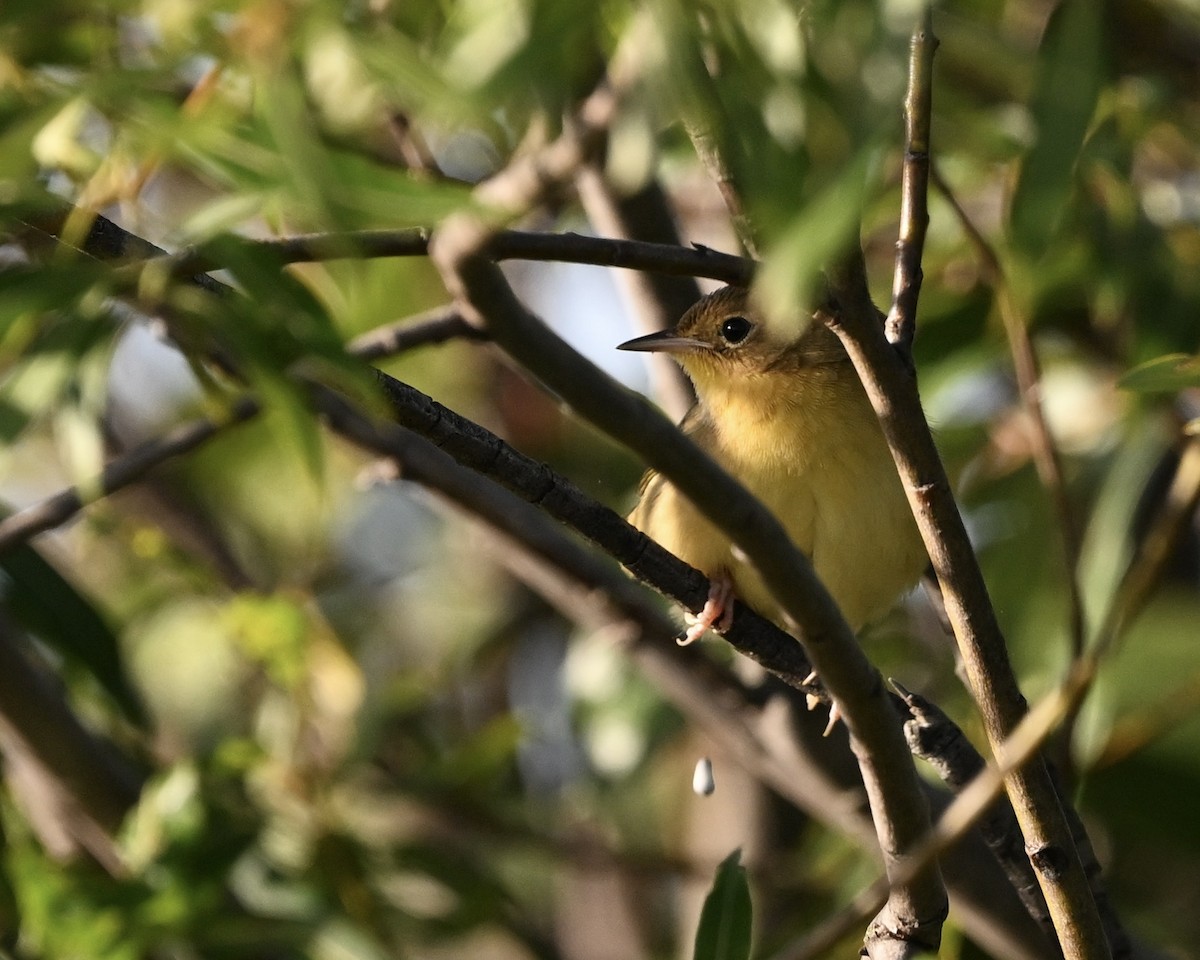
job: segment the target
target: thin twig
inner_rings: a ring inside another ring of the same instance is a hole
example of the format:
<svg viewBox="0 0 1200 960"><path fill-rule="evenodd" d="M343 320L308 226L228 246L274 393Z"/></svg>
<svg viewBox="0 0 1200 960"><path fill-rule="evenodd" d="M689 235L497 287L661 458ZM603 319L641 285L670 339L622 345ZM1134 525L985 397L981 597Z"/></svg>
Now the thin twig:
<svg viewBox="0 0 1200 960"><path fill-rule="evenodd" d="M590 164L579 171L575 181L580 200L593 227L605 235L622 239L648 241L680 246L680 239L660 184L653 180L631 197L618 198L597 164ZM617 270L615 278L641 331L646 334L667 328L700 298L701 292L695 278L652 274L645 271ZM673 419L680 421L696 401L694 389L678 363L664 354L651 354L647 357L654 397Z"/></svg>
<svg viewBox="0 0 1200 960"><path fill-rule="evenodd" d="M224 416L219 418L201 417L179 425L161 437L145 442L107 464L98 476L89 482L69 487L43 500L17 511L0 521L0 554L24 543L38 534L61 525L87 505L139 480L151 470L167 460L195 450L229 426L247 421L257 415L260 409L256 400L243 398L235 402Z"/></svg>
<svg viewBox="0 0 1200 960"><path fill-rule="evenodd" d="M261 411L258 402L249 396L235 401L224 416L194 418L171 429L166 434L143 443L110 461L96 477L65 488L0 520L0 554L66 522L86 506L140 480L156 467L173 458L191 452L231 427L254 418ZM452 338L483 339L487 335L467 324L451 307L442 307L363 333L347 346L348 352L367 361L411 350L419 346L441 343Z"/></svg>
<svg viewBox="0 0 1200 960"><path fill-rule="evenodd" d="M731 153L739 160L744 160L744 154L739 153L736 138L736 118L731 118L725 109L718 88L719 79L710 71L714 64L703 57L689 26L677 24L674 30L669 26L665 28L668 35L675 33L677 41L674 53L674 67L689 85L691 95L679 105L684 127L698 158L721 195L730 218L730 223L743 247L751 256L757 258L760 253L760 238L756 224L747 211L741 174L730 158ZM689 16L681 6L682 16ZM666 9L660 8L660 17Z"/></svg>
<svg viewBox="0 0 1200 960"><path fill-rule="evenodd" d="M930 161L930 135L932 108L932 67L938 41L933 33L931 6L927 3L924 7L922 22L911 38L905 110L905 150L902 171L902 190L900 226L896 249L892 304L885 326L888 341L910 362L916 322L916 310L923 276L921 263L928 222L927 190Z"/></svg>
<svg viewBox="0 0 1200 960"><path fill-rule="evenodd" d="M347 353L369 362L404 352L419 346L440 344L453 339L482 340L487 339L486 333L468 324L454 307L448 305L435 308L402 320L375 328L358 335L347 344Z"/></svg>
<svg viewBox="0 0 1200 960"><path fill-rule="evenodd" d="M750 256L756 258L759 254L759 243L752 221L746 211L741 189L731 169L717 144L717 138L710 127L692 118L685 123L687 132L699 159L717 186L730 217L730 221L740 242Z"/></svg>
<svg viewBox="0 0 1200 960"><path fill-rule="evenodd" d="M738 285L748 285L757 264L752 260L702 247L688 248L670 244L563 233L499 230L489 240L488 253L493 259L565 262L649 271L671 276L700 277ZM337 260L427 256L431 230L424 227L392 230L371 230L304 234L272 239L241 239L248 249L263 252L286 264ZM137 278L152 267L157 276L188 278L211 290L224 293L228 288L205 273L224 266L203 248L183 250L170 254L129 232L102 216L96 215L81 248L100 259L130 260L122 274L127 286L136 286ZM66 206L55 212L25 223L29 228L59 243L67 242L61 234L74 209Z"/></svg>
<svg viewBox="0 0 1200 960"><path fill-rule="evenodd" d="M705 248L691 248L637 241L585 236L572 233L543 233L507 229L491 236L486 254L498 261L509 259L564 262L654 271L677 276L698 276L735 284L747 284L755 266L753 261ZM243 241L248 248L269 253L283 263L315 262L350 258L361 259L426 256L431 231L424 227L399 230L374 230L296 235L287 238ZM154 266L178 277L191 276L220 266L202 249L185 251L128 267L132 274Z"/></svg>

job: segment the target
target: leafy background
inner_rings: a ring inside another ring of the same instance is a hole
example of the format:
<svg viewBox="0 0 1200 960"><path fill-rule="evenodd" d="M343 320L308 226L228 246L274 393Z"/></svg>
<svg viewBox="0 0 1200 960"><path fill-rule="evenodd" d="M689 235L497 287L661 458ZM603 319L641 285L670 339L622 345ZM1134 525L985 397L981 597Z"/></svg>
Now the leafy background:
<svg viewBox="0 0 1200 960"><path fill-rule="evenodd" d="M422 258L351 258L290 268L227 237L428 225L469 203L469 185L560 128L562 116L592 87L640 11L656 25L610 143L605 172L618 192L662 182L686 240L735 250L729 217L683 126L709 129L741 185L775 289L798 295L857 223L860 186L868 260L878 299L887 292L898 212L899 114L914 4L902 2L451 0L444 2L12 2L0 7L0 202L14 238L59 200L104 210L135 233L170 249L207 242L246 301L184 288L169 291L173 336L193 358L212 341L234 355L268 410L23 550L4 554L4 640L34 655L90 730L117 745L146 783L119 830L115 872L56 836L6 733L0 921L5 950L17 957L476 955L524 957L668 955L691 947L702 893L729 852L742 845L755 894L757 948L767 954L869 883L875 867L855 846L782 806L719 754L714 798L689 793L691 764L713 748L601 634L574 627L515 578L486 532L415 485L383 479L363 456L324 432L286 373L305 363L354 388L362 374L341 352L348 338L445 301L438 277ZM1200 13L1187 1L961 0L936 6L935 163L997 258L1003 280L990 273L943 192L933 192L917 355L927 409L953 472L1027 696L1050 689L1071 657L1067 575L1058 520L1037 477L998 302L1005 290L1043 362L1041 393L1082 540L1079 576L1089 624L1096 625L1167 484L1195 408L1200 249L1197 132ZM1063 753L1119 910L1137 934L1181 955L1200 937L1193 892L1200 884L1197 592L1200 550L1190 529L1151 603L1112 652ZM196 385L215 376L169 350L120 298L114 271L63 249L26 249L13 240L0 271L0 493L13 509L95 473L104 458L215 402ZM454 341L385 362L385 368L569 475L596 498L628 506L641 466L568 415L487 346ZM618 288L600 268L519 265L510 272L519 289L567 338L635 386L647 388L645 371L609 349L633 332ZM917 598L866 637L884 672L936 699L978 734L947 645ZM583 230L587 215L570 195L529 225ZM951 921L943 956L985 956Z"/></svg>

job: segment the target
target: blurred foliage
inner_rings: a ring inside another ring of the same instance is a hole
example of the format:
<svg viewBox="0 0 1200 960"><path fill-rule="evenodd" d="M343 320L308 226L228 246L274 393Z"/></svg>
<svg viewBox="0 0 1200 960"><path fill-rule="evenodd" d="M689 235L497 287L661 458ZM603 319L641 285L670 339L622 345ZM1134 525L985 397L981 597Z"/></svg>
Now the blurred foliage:
<svg viewBox="0 0 1200 960"><path fill-rule="evenodd" d="M700 131L725 158L765 255L762 289L776 304L800 297L861 221L875 290L890 290L906 60L916 4L902 0L379 0L15 1L0 5L0 205L9 239L0 250L0 496L15 507L95 474L105 455L228 402L228 376L203 360L215 352L233 360L268 412L155 474L152 482L90 506L81 522L0 559L4 617L34 638L88 726L116 742L148 780L116 841L119 872L53 848L23 790L4 790L0 944L10 957L309 957L670 955L745 956L750 946L746 871L727 854L741 845L755 892L756 941L778 946L856 894L874 875L869 857L793 812L788 846L750 815L755 794L709 835L687 786L697 753L712 749L604 636L572 627L506 572L504 548L410 482L384 482L359 454L324 433L290 374L304 370L363 400L371 381L342 351L351 336L443 302L444 290L424 260L356 258L285 268L246 237L431 224L470 203L470 184L552 136L644 14L652 23L605 167L622 190L659 178L675 206L683 239L735 249L730 221L687 133ZM1041 392L1083 543L1080 577L1090 624L1097 624L1165 489L1196 402L1200 300L1200 14L1185 0L947 0L936 7L935 164L992 252L1044 366ZM948 198L934 190L916 354L924 393L1028 694L1049 689L1071 655L1059 520L1036 475L993 282ZM1197 532L1193 523L1145 614L1119 643L1074 731L1076 790L1107 869L1116 905L1140 935L1181 953L1199 939L1200 829L1188 803L1200 790ZM627 503L640 467L523 381L488 348L458 342L387 361L385 368L563 469L592 496ZM61 247L28 230L64 202L104 212L166 248L200 245L244 297L142 276L138 304L165 319L187 362L159 345L110 268L78 253L87 218L69 219ZM871 631L868 650L886 672L930 696L979 733L946 644L917 599ZM582 345L626 339L622 317L601 333L584 330L583 306L609 292L597 269L550 291L561 331ZM713 875L736 907L724 921L698 902ZM951 919L943 956L983 956ZM735 763L716 756L718 799ZM517 276L527 290L544 282L534 268ZM579 217L570 197L553 214Z"/></svg>

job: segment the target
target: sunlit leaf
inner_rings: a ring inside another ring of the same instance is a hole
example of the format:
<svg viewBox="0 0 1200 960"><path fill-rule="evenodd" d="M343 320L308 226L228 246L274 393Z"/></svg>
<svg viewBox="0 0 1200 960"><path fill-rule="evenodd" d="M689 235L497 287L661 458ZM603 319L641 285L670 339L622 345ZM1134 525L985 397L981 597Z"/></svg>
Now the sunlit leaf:
<svg viewBox="0 0 1200 960"><path fill-rule="evenodd" d="M252 659L263 664L272 678L286 689L295 689L302 680L307 667L308 626L304 612L293 602L282 596L263 596L247 595L236 597L225 612L228 628L233 637Z"/></svg>
<svg viewBox="0 0 1200 960"><path fill-rule="evenodd" d="M853 163L848 165L839 178L794 217L770 251L756 278L755 288L771 321L794 326L783 330L784 339L790 339L800 332L794 328L798 318L806 321L809 314L803 311L812 303L822 271L846 250L848 243L857 236L865 177L870 157L865 151Z"/></svg>

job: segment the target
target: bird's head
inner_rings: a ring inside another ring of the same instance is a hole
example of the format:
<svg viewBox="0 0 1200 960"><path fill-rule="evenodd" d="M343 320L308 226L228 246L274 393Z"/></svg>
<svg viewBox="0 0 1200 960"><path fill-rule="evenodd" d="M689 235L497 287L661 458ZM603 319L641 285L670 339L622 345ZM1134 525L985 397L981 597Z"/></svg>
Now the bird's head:
<svg viewBox="0 0 1200 960"><path fill-rule="evenodd" d="M816 367L847 361L847 356L838 339L816 315L790 336L780 332L779 325L769 324L752 302L746 288L728 286L704 297L687 310L672 328L625 342L617 347L622 350L669 353L677 359L701 392L710 385L736 378L758 379L776 374L792 377Z"/></svg>

